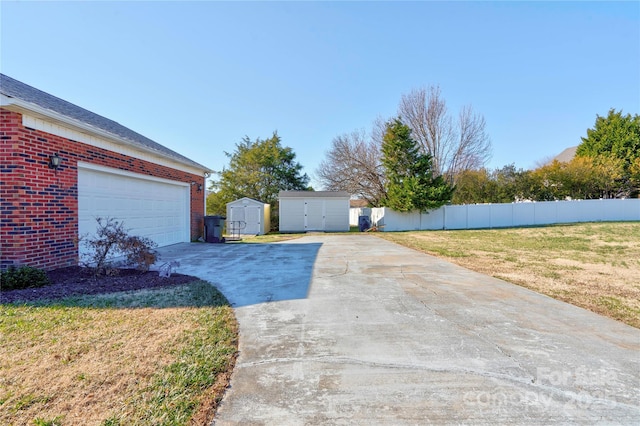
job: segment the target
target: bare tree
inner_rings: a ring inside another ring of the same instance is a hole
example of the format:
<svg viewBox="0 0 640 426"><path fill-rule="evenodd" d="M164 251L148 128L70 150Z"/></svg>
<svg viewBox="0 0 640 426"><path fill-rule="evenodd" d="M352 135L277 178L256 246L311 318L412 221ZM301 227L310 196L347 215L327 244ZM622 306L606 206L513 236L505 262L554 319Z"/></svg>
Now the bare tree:
<svg viewBox="0 0 640 426"><path fill-rule="evenodd" d="M316 171L316 176L326 190L333 190L346 191L363 199L373 206L379 206L385 195L384 174L381 162L380 144L375 137L369 139L364 131L354 131L334 138L330 149Z"/></svg>
<svg viewBox="0 0 640 426"><path fill-rule="evenodd" d="M486 124L483 116L474 112L471 106L463 107L458 115L457 120L453 120L449 113L444 99L438 86L431 86L427 89L422 88L411 92L402 96L398 112L400 119L412 128L412 136L421 146L424 152L432 156L434 175L445 175L451 183L457 174L463 170L478 169L484 166L491 157L491 142L485 130Z"/></svg>

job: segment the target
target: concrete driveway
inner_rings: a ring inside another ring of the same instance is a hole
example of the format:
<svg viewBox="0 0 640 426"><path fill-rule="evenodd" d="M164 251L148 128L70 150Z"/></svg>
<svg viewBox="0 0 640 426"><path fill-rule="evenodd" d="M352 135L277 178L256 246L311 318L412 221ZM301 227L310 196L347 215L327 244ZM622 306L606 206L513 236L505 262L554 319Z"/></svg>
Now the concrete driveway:
<svg viewBox="0 0 640 426"><path fill-rule="evenodd" d="M293 425L340 424L392 425L415 424L640 424L640 331L612 320L369 235L311 235L285 243L265 245L236 245L183 244L160 250L164 260L180 259L179 272L198 276L217 285L235 307L240 326L240 353L229 389L218 412L215 425Z"/></svg>

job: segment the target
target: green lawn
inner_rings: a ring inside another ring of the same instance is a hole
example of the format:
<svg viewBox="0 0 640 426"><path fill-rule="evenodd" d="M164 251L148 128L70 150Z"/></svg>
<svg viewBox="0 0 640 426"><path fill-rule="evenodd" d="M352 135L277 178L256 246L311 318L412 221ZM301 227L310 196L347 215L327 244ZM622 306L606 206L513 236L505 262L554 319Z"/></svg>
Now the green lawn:
<svg viewBox="0 0 640 426"><path fill-rule="evenodd" d="M214 408L224 392L237 352L237 324L232 310L223 296L209 283L197 281L190 284L149 290L72 298L54 302L24 305L0 305L0 332L3 340L0 350L0 423L10 425L83 425L88 424L111 425L129 425L144 424L165 425L210 424Z"/></svg>

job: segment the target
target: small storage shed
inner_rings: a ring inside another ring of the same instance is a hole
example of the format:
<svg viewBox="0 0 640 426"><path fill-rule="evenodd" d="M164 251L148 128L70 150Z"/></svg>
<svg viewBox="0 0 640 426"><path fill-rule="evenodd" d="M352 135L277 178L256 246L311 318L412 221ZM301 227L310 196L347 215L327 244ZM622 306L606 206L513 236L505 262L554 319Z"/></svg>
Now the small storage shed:
<svg viewBox="0 0 640 426"><path fill-rule="evenodd" d="M350 193L338 191L279 191L279 226L280 232L303 232L312 231L349 232Z"/></svg>
<svg viewBox="0 0 640 426"><path fill-rule="evenodd" d="M263 235L269 232L270 228L270 205L247 197L245 197L226 204L227 217L226 217L227 233L231 234L234 229L241 235Z"/></svg>

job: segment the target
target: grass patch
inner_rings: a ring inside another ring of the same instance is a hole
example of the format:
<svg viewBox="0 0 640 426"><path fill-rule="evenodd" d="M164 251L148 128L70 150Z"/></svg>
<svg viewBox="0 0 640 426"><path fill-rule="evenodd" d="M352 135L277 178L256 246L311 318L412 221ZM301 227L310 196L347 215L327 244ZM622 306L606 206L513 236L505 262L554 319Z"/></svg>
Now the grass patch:
<svg viewBox="0 0 640 426"><path fill-rule="evenodd" d="M0 306L0 331L3 343L0 349L0 425L45 424L83 425L88 424L115 425L144 424L165 425L210 424L216 404L220 401L237 353L237 324L232 310L223 296L209 283L197 281L190 284L146 290L70 298L53 302Z"/></svg>
<svg viewBox="0 0 640 426"><path fill-rule="evenodd" d="M47 420L39 417L35 418L33 424L36 426L62 426L63 422L64 416L59 416L49 420Z"/></svg>
<svg viewBox="0 0 640 426"><path fill-rule="evenodd" d="M640 222L607 222L504 229L375 233L380 237L432 255L444 258L469 269L499 278L576 305L640 328L640 287L637 280L640 275Z"/></svg>

